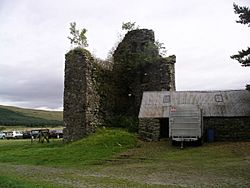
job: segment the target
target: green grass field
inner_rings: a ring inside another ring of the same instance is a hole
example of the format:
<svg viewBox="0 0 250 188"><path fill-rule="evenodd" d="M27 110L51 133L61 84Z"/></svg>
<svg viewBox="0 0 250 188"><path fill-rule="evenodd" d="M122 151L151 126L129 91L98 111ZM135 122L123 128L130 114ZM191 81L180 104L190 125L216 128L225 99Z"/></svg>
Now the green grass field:
<svg viewBox="0 0 250 188"><path fill-rule="evenodd" d="M86 138L73 143L66 144L59 140L53 140L49 143L35 143L31 144L29 140L0 140L0 187L91 187L226 187L250 187L250 142L226 142L206 144L201 147L190 146L183 149L176 147L170 146L168 140L162 140L159 142L144 142L137 140L135 135L119 129L100 129L95 133Z"/></svg>
<svg viewBox="0 0 250 188"><path fill-rule="evenodd" d="M27 126L31 127L38 126L49 126L47 125L54 126L62 126L63 114L62 112L56 111L49 111L37 110L20 108L0 105L0 125L7 126Z"/></svg>
<svg viewBox="0 0 250 188"><path fill-rule="evenodd" d="M40 165L51 166L74 167L85 167L86 165L97 164L101 163L103 160L107 159L114 154L118 152L124 151L124 149L130 148L134 146L136 142L135 136L124 131L116 130L109 130L101 129L94 134L85 139L68 144L63 143L63 140L53 139L50 140L50 143L33 143L29 140L0 140L0 162L15 164L23 164Z"/></svg>

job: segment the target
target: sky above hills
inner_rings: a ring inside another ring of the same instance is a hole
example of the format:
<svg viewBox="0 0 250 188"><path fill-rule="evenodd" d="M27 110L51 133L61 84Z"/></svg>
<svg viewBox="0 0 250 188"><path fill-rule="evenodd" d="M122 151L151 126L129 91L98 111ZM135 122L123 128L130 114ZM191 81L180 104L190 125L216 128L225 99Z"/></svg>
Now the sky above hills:
<svg viewBox="0 0 250 188"><path fill-rule="evenodd" d="M187 1L179 0L136 0L119 0L115 1L111 0L94 1L90 0L75 0L71 1L61 0L0 0L0 104L31 108L54 109L62 109L63 99L64 55L71 48L69 39L69 23L75 21L78 27L84 27L88 29L87 36L89 45L88 50L97 57L105 59L108 53L124 33L121 28L123 22L136 22L140 27L154 30L156 39L165 44L167 55L175 54L177 58L176 67L176 82L177 90L210 90L245 89L245 85L250 82L250 68L242 67L234 60L230 59L230 56L250 46L250 27L235 22L238 18L233 9L233 2L241 6L250 6L250 0L191 0Z"/></svg>

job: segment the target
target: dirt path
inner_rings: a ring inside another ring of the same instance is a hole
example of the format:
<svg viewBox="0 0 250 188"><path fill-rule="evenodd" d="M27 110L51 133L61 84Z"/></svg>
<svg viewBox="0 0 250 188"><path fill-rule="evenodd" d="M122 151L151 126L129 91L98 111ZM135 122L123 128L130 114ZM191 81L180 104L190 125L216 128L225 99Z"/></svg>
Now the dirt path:
<svg viewBox="0 0 250 188"><path fill-rule="evenodd" d="M23 178L27 180L36 181L40 181L50 183L58 186L59 187L73 187L77 188L86 187L166 187L157 184L144 182L138 179L134 179L128 176L120 175L115 175L114 172L110 171L112 169L105 168L105 170L100 170L100 167L93 167L81 170L77 169L71 169L48 167L40 166L20 165L0 164L0 174L7 176L9 175Z"/></svg>
<svg viewBox="0 0 250 188"><path fill-rule="evenodd" d="M244 187L248 188L250 184L249 180L237 177L229 177L223 173L219 175L211 171L202 172L198 170L188 169L191 167L186 167L186 171L181 172L181 171L174 169L178 166L169 164L168 166L164 161L159 161L156 163L151 162L153 161L142 162L138 159L135 161L111 161L104 165L100 166L92 166L88 168L80 170L81 169L70 169L39 166L21 165L0 164L0 174L13 175L30 180L36 180L43 181L57 185L60 187L130 187Z"/></svg>

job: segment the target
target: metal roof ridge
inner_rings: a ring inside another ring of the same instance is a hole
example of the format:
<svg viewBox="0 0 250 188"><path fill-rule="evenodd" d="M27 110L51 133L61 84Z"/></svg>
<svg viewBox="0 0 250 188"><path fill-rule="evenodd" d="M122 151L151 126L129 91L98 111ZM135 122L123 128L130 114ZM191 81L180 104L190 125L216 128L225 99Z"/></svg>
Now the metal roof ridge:
<svg viewBox="0 0 250 188"><path fill-rule="evenodd" d="M171 91L144 91L142 92L150 93L154 93L158 92L156 93L172 92L202 92L200 93L205 92L222 92L237 91L247 91L249 90L241 89L234 89L236 90L230 89L232 90L185 90Z"/></svg>
<svg viewBox="0 0 250 188"><path fill-rule="evenodd" d="M174 92L220 92L235 91L248 91L244 89L229 89L227 90L187 90L173 91Z"/></svg>

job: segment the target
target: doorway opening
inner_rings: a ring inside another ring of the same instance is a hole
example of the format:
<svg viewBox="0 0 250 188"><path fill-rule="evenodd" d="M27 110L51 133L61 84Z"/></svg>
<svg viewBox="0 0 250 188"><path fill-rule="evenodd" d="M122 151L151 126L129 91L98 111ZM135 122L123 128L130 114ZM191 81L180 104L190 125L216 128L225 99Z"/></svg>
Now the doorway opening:
<svg viewBox="0 0 250 188"><path fill-rule="evenodd" d="M161 118L159 119L160 123L160 138L169 138L169 118Z"/></svg>

